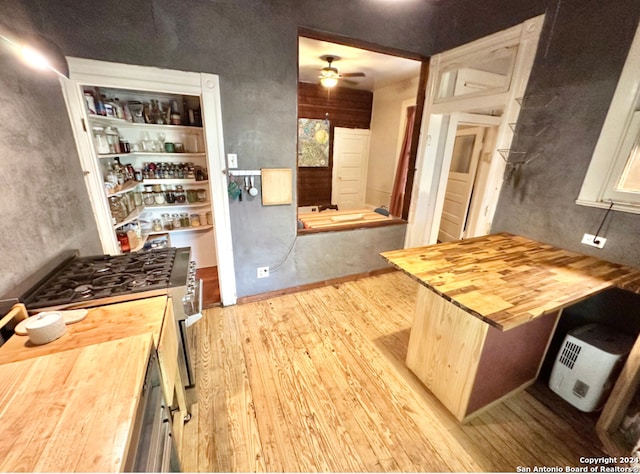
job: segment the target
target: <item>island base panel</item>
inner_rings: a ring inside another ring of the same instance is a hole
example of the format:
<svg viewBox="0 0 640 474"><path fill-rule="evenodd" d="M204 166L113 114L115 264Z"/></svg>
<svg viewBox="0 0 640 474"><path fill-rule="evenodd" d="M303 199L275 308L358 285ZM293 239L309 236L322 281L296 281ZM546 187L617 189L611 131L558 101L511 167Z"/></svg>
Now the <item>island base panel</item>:
<svg viewBox="0 0 640 474"><path fill-rule="evenodd" d="M519 391L534 382L537 378L549 344L558 320L559 312L553 312L535 319L525 324L503 332L491 326L488 329L479 365L476 374L476 378L467 409L467 415L471 414L510 393Z"/></svg>
<svg viewBox="0 0 640 474"><path fill-rule="evenodd" d="M480 410L526 387L536 379L558 319L559 312L550 313L507 331L500 331L425 287L420 287L409 342L406 361L408 367L459 421L465 421Z"/></svg>
<svg viewBox="0 0 640 474"><path fill-rule="evenodd" d="M408 367L437 398L460 420L466 417L468 401L473 389L473 384L480 359L488 325L425 287L420 286L418 290L416 309L408 346L406 362Z"/></svg>

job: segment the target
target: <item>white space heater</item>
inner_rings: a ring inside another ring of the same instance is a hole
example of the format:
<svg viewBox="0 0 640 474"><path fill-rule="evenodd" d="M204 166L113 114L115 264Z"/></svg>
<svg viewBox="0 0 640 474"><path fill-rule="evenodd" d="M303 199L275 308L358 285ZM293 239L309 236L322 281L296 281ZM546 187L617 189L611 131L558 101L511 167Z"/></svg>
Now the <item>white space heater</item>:
<svg viewBox="0 0 640 474"><path fill-rule="evenodd" d="M580 410L586 412L596 411L602 407L634 342L634 338L621 332L602 325L594 324L588 324L569 331L564 340L553 367L549 383L551 390Z"/></svg>

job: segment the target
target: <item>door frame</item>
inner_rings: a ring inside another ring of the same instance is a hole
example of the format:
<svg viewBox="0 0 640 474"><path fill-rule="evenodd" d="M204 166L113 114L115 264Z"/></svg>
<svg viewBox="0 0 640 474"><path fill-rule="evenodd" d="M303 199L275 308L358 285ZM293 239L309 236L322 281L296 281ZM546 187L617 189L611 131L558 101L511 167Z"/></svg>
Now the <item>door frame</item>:
<svg viewBox="0 0 640 474"><path fill-rule="evenodd" d="M455 133L450 134L451 116L456 113L469 113L480 110L499 109L503 111L500 117L495 149L489 172L488 181L479 203L483 210L480 218L468 235L483 235L488 233L494 216L507 164L499 155L498 150L510 149L513 133L509 125L517 122L520 107L517 99L523 97L533 64L545 15L540 15L508 29L432 57L430 62L425 104L418 146L415 180L404 247L408 248L436 243L444 199L451 154L444 153L447 148L452 149ZM472 63L480 55L489 55L497 49L516 45L518 49L510 85L507 91L492 94L455 97L445 101L435 102L441 72L453 67Z"/></svg>
<svg viewBox="0 0 640 474"><path fill-rule="evenodd" d="M144 66L138 66L72 57L67 57L71 79L59 78L75 137L84 138L75 140L80 162L84 173L86 186L104 253L116 253L113 230L110 224L110 214L104 195L102 178L93 150L91 132L86 130L84 101L80 89L80 84L96 84L106 87L171 93L200 96L202 103L202 118L209 170L209 183L214 221L214 231L221 301L224 306L236 304L237 299L232 240L225 165L219 80L218 75L170 70Z"/></svg>

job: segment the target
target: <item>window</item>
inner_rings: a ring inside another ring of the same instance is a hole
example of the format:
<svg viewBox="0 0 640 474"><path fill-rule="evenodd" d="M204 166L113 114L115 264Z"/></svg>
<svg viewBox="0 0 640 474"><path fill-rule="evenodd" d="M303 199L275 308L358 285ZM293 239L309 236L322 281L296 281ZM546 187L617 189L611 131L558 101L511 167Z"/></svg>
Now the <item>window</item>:
<svg viewBox="0 0 640 474"><path fill-rule="evenodd" d="M639 26L632 44L598 141L580 193L576 202L583 205L598 207L609 207L613 202L613 209L640 214L640 28Z"/></svg>

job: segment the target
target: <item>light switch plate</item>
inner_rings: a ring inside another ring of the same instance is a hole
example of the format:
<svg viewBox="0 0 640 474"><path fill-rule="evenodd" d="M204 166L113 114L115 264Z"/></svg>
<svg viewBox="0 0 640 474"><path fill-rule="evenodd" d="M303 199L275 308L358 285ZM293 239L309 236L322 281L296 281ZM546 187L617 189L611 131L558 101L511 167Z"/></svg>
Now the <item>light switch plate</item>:
<svg viewBox="0 0 640 474"><path fill-rule="evenodd" d="M237 154L231 154L230 152L227 156L228 160L228 168L231 169L237 169L238 167L238 163Z"/></svg>

